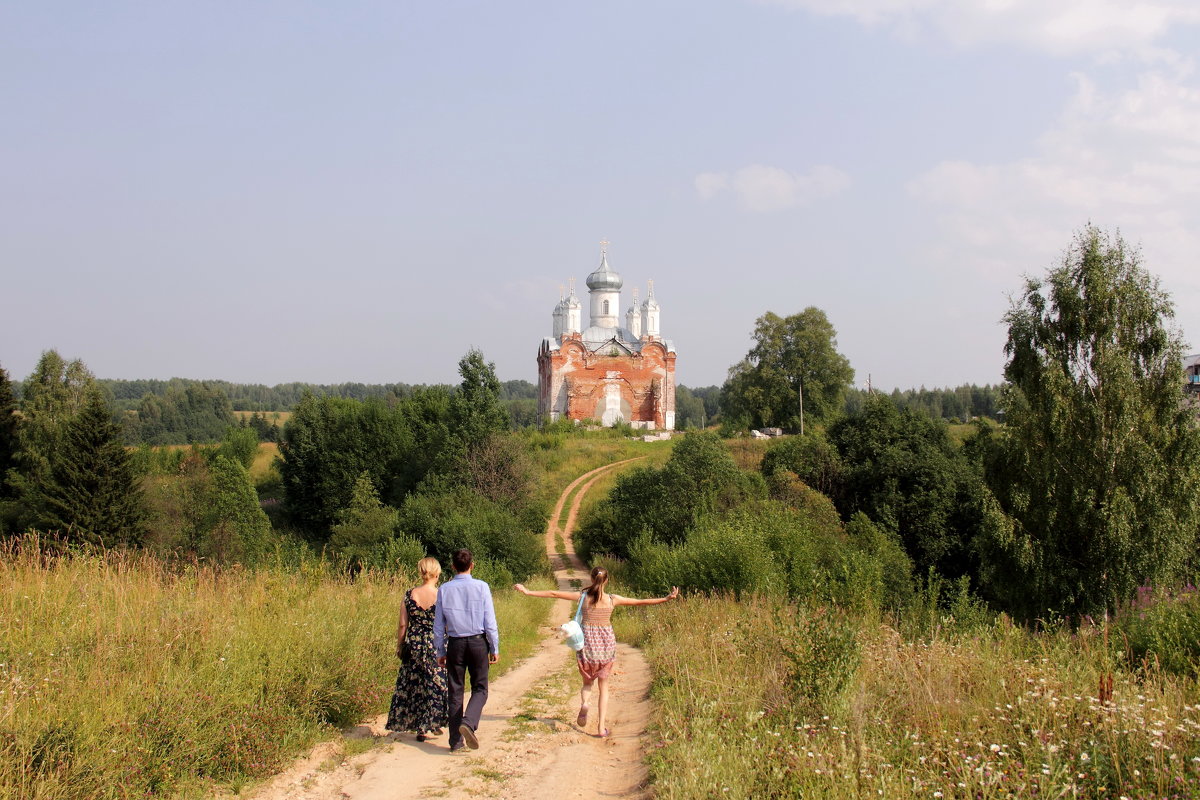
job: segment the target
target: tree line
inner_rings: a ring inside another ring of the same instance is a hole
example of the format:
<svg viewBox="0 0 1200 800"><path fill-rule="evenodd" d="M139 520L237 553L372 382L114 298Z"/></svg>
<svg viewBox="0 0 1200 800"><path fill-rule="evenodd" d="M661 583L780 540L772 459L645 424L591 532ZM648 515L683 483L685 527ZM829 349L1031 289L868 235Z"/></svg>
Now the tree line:
<svg viewBox="0 0 1200 800"><path fill-rule="evenodd" d="M258 452L259 435L251 426L226 425L218 446L171 449L128 448L103 387L81 361L68 361L48 350L24 385L20 405L6 371L0 369L0 533L43 531L65 546L148 547L161 553L251 564L288 540L320 549L355 570L368 566L388 568L431 554L445 561L454 548L470 546L498 579L525 578L545 565L540 536L546 512L536 502L524 441L510 433L511 419L494 366L473 349L458 363L462 382L456 387L416 387L402 399L303 396L279 438L278 502L268 517L247 471ZM167 392L219 419L228 402L220 390L196 383L168 387Z"/></svg>
<svg viewBox="0 0 1200 800"><path fill-rule="evenodd" d="M963 384L955 387L895 389L886 394L897 407L913 409L934 418L944 419L950 422L968 422L977 418L997 419L1001 414L1002 384ZM681 384L676 389L676 427L680 430L702 429L711 425L723 425L725 421L721 414L721 395L726 386L688 387ZM848 414L861 410L868 395L874 393L852 386L846 386L842 410ZM726 425L726 432L755 427L775 427L764 424L756 426L752 425L756 420L751 413Z"/></svg>
<svg viewBox="0 0 1200 800"><path fill-rule="evenodd" d="M281 431L268 412L292 411L307 394L360 401L374 399L393 404L399 403L424 390L455 391L455 386L398 383L384 384L343 383L329 384L288 383L274 386L176 378L168 380L124 380L92 377L92 382L113 411L113 420L123 428L125 442L130 445L210 444L219 442L230 426L248 427L256 431L261 441L277 441ZM525 380L500 382L499 395L513 430L537 426L537 386ZM14 382L11 388L18 401L23 397L25 382ZM252 411L249 415L237 415L237 411Z"/></svg>

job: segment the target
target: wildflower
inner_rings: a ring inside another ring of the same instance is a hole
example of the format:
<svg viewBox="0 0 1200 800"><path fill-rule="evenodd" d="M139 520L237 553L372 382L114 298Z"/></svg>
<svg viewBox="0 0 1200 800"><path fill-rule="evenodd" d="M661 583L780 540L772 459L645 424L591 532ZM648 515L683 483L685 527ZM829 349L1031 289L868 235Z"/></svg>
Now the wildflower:
<svg viewBox="0 0 1200 800"><path fill-rule="evenodd" d="M1085 752L1081 752L1079 757L1081 761L1086 762L1090 760L1089 754Z"/></svg>
<svg viewBox="0 0 1200 800"><path fill-rule="evenodd" d="M1000 752L1001 748L1001 745L994 743L989 746L990 751L996 753Z"/></svg>

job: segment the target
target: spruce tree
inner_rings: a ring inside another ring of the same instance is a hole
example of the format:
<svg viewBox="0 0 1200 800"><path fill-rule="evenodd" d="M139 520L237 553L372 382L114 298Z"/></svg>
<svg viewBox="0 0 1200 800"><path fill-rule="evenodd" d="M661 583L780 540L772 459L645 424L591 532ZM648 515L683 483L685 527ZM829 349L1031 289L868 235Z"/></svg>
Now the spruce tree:
<svg viewBox="0 0 1200 800"><path fill-rule="evenodd" d="M82 408L65 426L61 446L49 456L47 471L31 483L25 498L36 527L48 532L58 532L69 540L105 546L140 543L144 510L139 480L122 440L122 430L114 421L100 391L94 390L88 392Z"/></svg>
<svg viewBox="0 0 1200 800"><path fill-rule="evenodd" d="M20 511L18 504L13 499L16 494L15 488L9 479L13 477L10 473L16 462L16 455L19 447L18 436L18 427L20 420L12 384L5 369L0 368L0 533L16 529Z"/></svg>
<svg viewBox="0 0 1200 800"><path fill-rule="evenodd" d="M7 477L9 469L14 466L18 446L17 431L19 419L13 385L6 371L0 366L0 500L9 496Z"/></svg>

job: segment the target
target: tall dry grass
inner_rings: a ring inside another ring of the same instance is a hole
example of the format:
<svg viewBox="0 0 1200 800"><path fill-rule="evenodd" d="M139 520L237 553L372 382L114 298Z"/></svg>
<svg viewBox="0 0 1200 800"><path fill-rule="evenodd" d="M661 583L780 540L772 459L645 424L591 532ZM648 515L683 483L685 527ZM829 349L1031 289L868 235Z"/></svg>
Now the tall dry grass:
<svg viewBox="0 0 1200 800"><path fill-rule="evenodd" d="M1007 798L1011 797L1188 798L1200 796L1200 693L1195 680L1155 671L1123 669L1119 642L1107 641L1099 631L1035 633L998 618L990 625L958 631L951 620L934 635L906 639L890 626L825 609L807 610L764 598L740 603L727 598L693 598L618 618L619 634L643 645L652 664L660 745L649 758L657 798Z"/></svg>
<svg viewBox="0 0 1200 800"><path fill-rule="evenodd" d="M642 456L649 456L643 464L651 463L659 467L668 458L673 444L671 440L648 443L613 435L607 431L594 432L543 433L533 432L526 434L533 459L537 467L537 489L539 502L548 510L552 509L560 494L572 480L593 469L620 460ZM597 497L603 494L598 490L588 493Z"/></svg>
<svg viewBox="0 0 1200 800"><path fill-rule="evenodd" d="M49 559L34 547L10 548L0 555L0 797L35 800L201 795L217 785L238 789L247 782L271 774L319 739L387 709L396 670L394 630L401 594L412 582L404 577L363 574L352 584L312 558L251 571L193 566L173 569L147 554L81 555ZM497 590L497 612L504 641L504 668L530 649L545 609L514 593Z"/></svg>

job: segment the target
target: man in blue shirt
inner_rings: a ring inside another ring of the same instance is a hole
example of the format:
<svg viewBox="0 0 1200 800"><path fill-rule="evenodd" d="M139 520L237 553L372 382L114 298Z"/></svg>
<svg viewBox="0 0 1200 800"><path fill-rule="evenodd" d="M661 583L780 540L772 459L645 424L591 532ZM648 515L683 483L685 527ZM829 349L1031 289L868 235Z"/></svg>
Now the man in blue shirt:
<svg viewBox="0 0 1200 800"><path fill-rule="evenodd" d="M492 597L488 583L472 578L473 556L469 550L461 549L453 552L452 561L456 576L440 587L436 606L433 631L435 651L439 665L447 668L450 750L455 753L466 747L478 749L477 732L482 711L487 699L489 665L499 661L499 637ZM471 694L465 713L463 707L465 672L470 674Z"/></svg>

